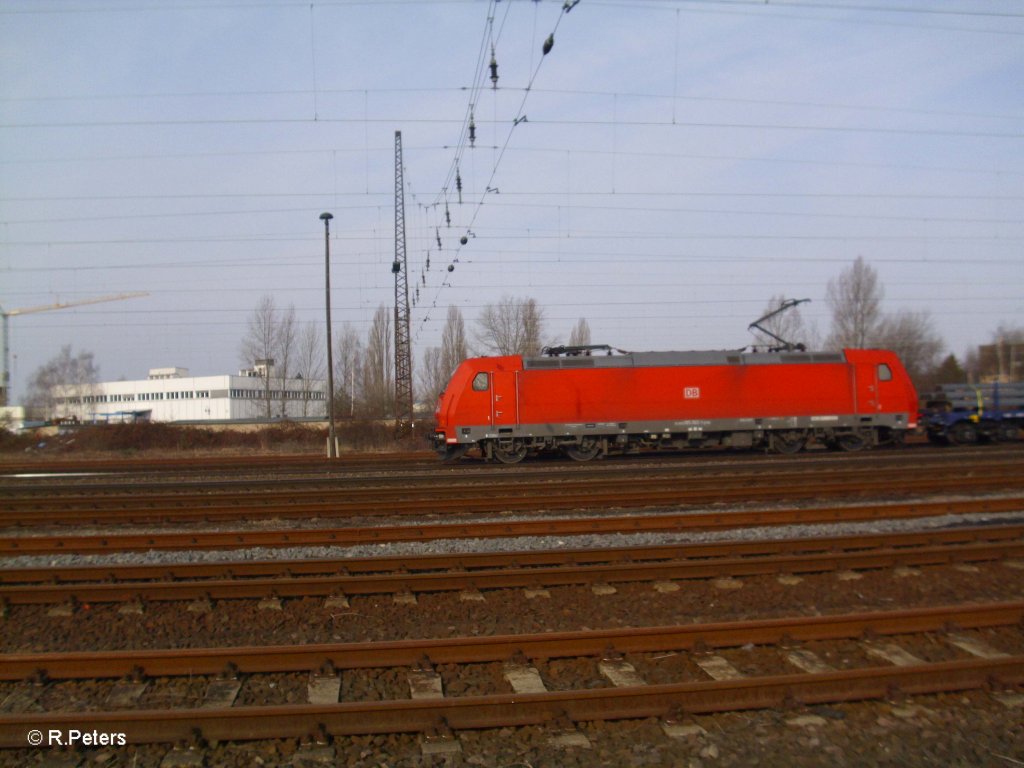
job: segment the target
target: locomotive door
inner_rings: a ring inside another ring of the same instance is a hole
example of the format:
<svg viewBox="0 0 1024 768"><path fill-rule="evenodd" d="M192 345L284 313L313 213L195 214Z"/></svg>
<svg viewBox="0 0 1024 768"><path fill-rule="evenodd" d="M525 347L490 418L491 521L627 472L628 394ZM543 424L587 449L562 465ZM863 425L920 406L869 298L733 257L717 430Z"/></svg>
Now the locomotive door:
<svg viewBox="0 0 1024 768"><path fill-rule="evenodd" d="M491 373L492 383L491 422L492 426L512 426L518 424L519 420L518 405L518 373L514 371L495 371Z"/></svg>
<svg viewBox="0 0 1024 768"><path fill-rule="evenodd" d="M856 368L856 413L861 414L876 414L880 409L880 403L878 385L877 366L873 363L857 363Z"/></svg>

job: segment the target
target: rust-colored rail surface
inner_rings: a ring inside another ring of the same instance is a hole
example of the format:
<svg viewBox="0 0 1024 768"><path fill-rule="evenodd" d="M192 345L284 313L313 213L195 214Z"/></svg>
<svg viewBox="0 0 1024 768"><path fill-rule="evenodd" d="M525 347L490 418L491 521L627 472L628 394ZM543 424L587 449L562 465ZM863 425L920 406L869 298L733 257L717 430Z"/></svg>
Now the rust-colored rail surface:
<svg viewBox="0 0 1024 768"><path fill-rule="evenodd" d="M634 547L605 547L544 549L492 552L381 556L362 558L330 558L243 560L151 565L129 564L78 566L48 566L23 568L0 568L0 584L73 583L177 580L354 574L436 572L450 570L469 572L495 568L650 562L689 558L745 558L789 554L840 553L880 548L933 547L990 542L1012 542L1024 536L1024 525L987 525L936 530L843 536L806 537L764 540L730 540L712 543L650 545Z"/></svg>
<svg viewBox="0 0 1024 768"><path fill-rule="evenodd" d="M454 465L442 465L437 454L431 450L344 452L333 461L318 453L297 454L245 452L236 454L216 453L207 454L185 453L130 457L122 456L83 458L71 456L40 455L29 458L22 456L0 456L0 476L39 474L106 474L121 473L144 474L207 474L214 472L256 471L262 474L273 473L322 472L330 470L375 469L386 471L415 464L444 471L481 469L488 466L476 459L466 458ZM978 446L963 448L931 446L923 436L911 436L902 449L829 457L839 461L873 461L877 455L882 461L893 461L908 456L929 456L929 460L954 460L986 454L999 454L1014 450L1012 445ZM762 460L767 458L756 452L728 450L657 451L636 455L612 457L607 463L643 461L669 461L690 466L704 462L725 461L731 463ZM517 467L500 467L498 471L530 471L539 466L557 464L579 467L569 460L532 461ZM808 451L797 457L769 457L772 463L813 460L830 454L824 451Z"/></svg>
<svg viewBox="0 0 1024 768"><path fill-rule="evenodd" d="M0 747L25 746L26 733L33 728L73 728L126 733L128 743L171 742L194 737L196 729L209 740L306 736L319 725L334 734L428 731L443 717L450 728L461 729L536 724L567 716L570 720L614 719L628 717L667 716L681 708L689 714L777 706L786 701L807 704L886 696L896 689L909 694L1024 683L1024 656L958 660L904 667L878 667L728 680L526 694L503 694L424 700L393 700L317 705L264 706L221 709L9 714L0 715ZM1024 616L1024 601L900 611L671 627L383 643L367 643L279 648L249 648L61 654L10 654L0 657L0 668L7 679L17 679L44 669L51 679L114 677L141 671L151 676L215 673L229 663L246 672L316 669L329 660L336 669L415 665L428 657L432 663L467 663L504 660L518 656L533 659L639 652L778 643L785 638L802 641L937 631L945 627L976 628L1019 624Z"/></svg>
<svg viewBox="0 0 1024 768"><path fill-rule="evenodd" d="M503 566L467 572L453 563L443 571L349 574L345 560L334 561L334 574L299 577L292 571L282 576L130 582L72 584L0 584L0 600L11 605L61 603L75 600L87 603L251 598L412 593L483 589L531 588L645 581L698 579L776 574L803 574L833 571L978 562L1024 556L1024 525L992 529L973 529L978 540L965 542L963 532L919 536L929 544L910 545L911 537L904 537L899 545L891 543L891 536L856 537L844 544L839 538L834 549L812 554L765 554L757 556L711 558L695 554L638 563L645 550L620 550L615 563L578 564L574 555L563 553L550 565L519 566L514 557L505 556ZM18 572L3 573L4 581L17 581ZM119 577L116 567L104 570L115 578ZM230 572L232 563L222 567Z"/></svg>
<svg viewBox="0 0 1024 768"><path fill-rule="evenodd" d="M311 705L261 706L236 709L163 710L12 715L0 718L0 747L25 747L26 732L36 727L124 733L129 744L185 742L199 735L208 740L231 741L308 736L320 728L332 736L403 732L430 732L442 719L449 728L461 730L542 724L561 720L582 721L668 716L676 710L696 714L775 707L794 701L806 705L884 697L896 689L909 695L982 688L997 680L1011 686L1024 682L1024 656L999 659L977 659L899 667L846 670L823 674L798 674L736 680L670 684L578 691L462 697L432 701L411 700Z"/></svg>
<svg viewBox="0 0 1024 768"><path fill-rule="evenodd" d="M676 475L715 476L742 474L772 475L782 472L816 472L833 466L864 469L924 465L969 471L972 466L1008 461L1024 461L1024 448L1002 445L967 451L952 449L937 451L883 451L846 454L819 452L790 456L741 453L656 454L624 456L595 462L543 461L514 465L494 465L470 461L451 465L402 458L403 454L385 454L375 461L333 464L283 464L279 466L258 461L217 466L193 459L191 465L173 461L170 467L182 467L162 472L141 470L109 473L92 471L87 463L77 472L6 473L0 460L0 497L103 495L191 492L201 489L209 493L224 491L321 490L343 482L349 485L421 485L487 481L558 481L614 475L651 477Z"/></svg>
<svg viewBox="0 0 1024 768"><path fill-rule="evenodd" d="M442 719L453 730L535 725L562 720L583 721L669 716L674 710L695 714L775 707L794 702L806 705L884 697L897 690L910 695L982 688L997 680L1012 686L1024 682L1024 656L1000 659L977 659L899 667L846 670L824 674L777 675L772 677L546 693L475 696L432 701L412 700L310 705L261 706L235 709L161 710L10 715L0 718L0 747L24 747L29 729L48 728L124 733L129 744L189 741L198 735L208 740L229 741L310 736L318 728L333 736L404 732L431 732Z"/></svg>
<svg viewBox="0 0 1024 768"><path fill-rule="evenodd" d="M150 677L221 673L231 664L241 673L315 671L329 661L336 669L414 666L427 659L433 664L464 664L507 660L519 655L534 659L605 655L610 652L636 653L730 647L752 644L777 644L786 638L801 642L936 631L954 625L962 629L1016 625L1024 619L1024 600L853 614L727 622L666 627L642 627L519 635L287 646L264 646L237 648L99 651L95 652L0 654L0 680L21 680L43 670L48 679L92 679L121 677L140 671Z"/></svg>
<svg viewBox="0 0 1024 768"><path fill-rule="evenodd" d="M80 535L69 533L38 535L7 534L0 537L0 555L74 553L83 554L123 551L168 550L225 550L256 547L343 546L370 543L531 536L612 533L705 531L757 526L850 522L931 517L935 515L1016 512L1024 509L1024 497L1012 496L951 501L894 503L725 512L639 514L620 516L580 517L491 522L384 525L367 527L285 528L271 530L205 531Z"/></svg>
<svg viewBox="0 0 1024 768"><path fill-rule="evenodd" d="M421 483L414 475L399 482L362 479L357 482L341 481L312 490L262 488L259 492L197 490L193 493L138 493L114 496L88 494L78 497L61 496L50 499L8 493L0 514L0 526L59 524L63 525L214 521L275 517L280 518L343 517L471 513L529 510L556 510L607 507L635 508L648 506L890 494L1016 490L1024 487L1024 464L1018 456L1009 459L981 461L960 466L957 472L939 471L933 463L862 466L828 462L798 470L705 472L659 472L652 476L647 471L579 474L568 479L518 474L452 477L440 483L434 476Z"/></svg>

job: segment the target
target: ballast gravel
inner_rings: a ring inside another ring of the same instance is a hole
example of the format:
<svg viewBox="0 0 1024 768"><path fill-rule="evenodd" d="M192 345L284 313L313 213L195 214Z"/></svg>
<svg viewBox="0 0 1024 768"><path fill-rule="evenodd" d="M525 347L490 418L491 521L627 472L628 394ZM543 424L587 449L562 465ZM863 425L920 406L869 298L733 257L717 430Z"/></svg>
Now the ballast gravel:
<svg viewBox="0 0 1024 768"><path fill-rule="evenodd" d="M808 538L939 530L970 526L1018 524L1024 522L1024 510L1013 512L973 515L952 514L921 518L881 520L867 522L753 527L716 531L614 533L559 536L523 536L480 539L442 539L419 542L391 542L346 546L258 547L223 550L157 550L103 554L25 555L3 558L0 569L102 565L164 565L234 561L321 559L355 559L381 557L507 552L534 550L637 547L643 546L697 544L742 540L767 541L784 538ZM119 529L76 530L79 535L137 532ZM501 517L503 522L537 519L526 515ZM560 514L556 517L544 516L543 520L572 519L571 515ZM415 528L416 522L404 519L401 524ZM145 529L138 532L157 532L157 529ZM202 530L219 530L205 526Z"/></svg>

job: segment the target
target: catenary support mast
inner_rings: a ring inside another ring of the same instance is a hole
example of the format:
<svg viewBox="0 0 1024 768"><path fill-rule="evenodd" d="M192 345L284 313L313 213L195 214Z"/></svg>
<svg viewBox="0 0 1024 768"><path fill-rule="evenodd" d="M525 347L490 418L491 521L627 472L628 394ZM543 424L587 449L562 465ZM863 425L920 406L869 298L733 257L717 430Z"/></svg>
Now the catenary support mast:
<svg viewBox="0 0 1024 768"><path fill-rule="evenodd" d="M413 417L413 400L409 296L407 276L408 272L406 248L404 205L404 187L401 132L395 131L395 259L392 266L395 279L395 413L398 430L403 431L411 426Z"/></svg>

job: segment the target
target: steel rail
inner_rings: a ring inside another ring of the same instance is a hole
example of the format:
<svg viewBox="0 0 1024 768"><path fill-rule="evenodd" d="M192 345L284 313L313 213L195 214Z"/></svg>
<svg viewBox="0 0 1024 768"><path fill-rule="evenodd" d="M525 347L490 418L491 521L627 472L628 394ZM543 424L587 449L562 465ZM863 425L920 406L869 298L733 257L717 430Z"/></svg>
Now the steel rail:
<svg viewBox="0 0 1024 768"><path fill-rule="evenodd" d="M873 493L949 492L1024 488L1024 475L1016 465L979 469L967 475L952 474L936 477L933 467L909 477L906 468L891 474L878 471L824 480L819 477L773 477L769 482L749 484L733 477L726 486L721 478L696 483L692 478L666 479L654 486L636 487L620 479L592 480L569 486L552 484L460 487L446 490L434 488L423 494L417 489L367 489L366 493L352 489L341 489L328 500L278 503L250 496L247 503L179 505L151 508L0 510L0 526L56 524L68 525L142 522L228 521L257 516L294 518L368 516L593 508L599 506L638 507L671 504L810 498L833 495L864 496Z"/></svg>
<svg viewBox="0 0 1024 768"><path fill-rule="evenodd" d="M68 552L79 554L131 551L196 549L225 550L258 547L343 546L369 543L555 535L561 536L609 533L671 532L720 530L744 527L871 521L886 519L922 518L951 514L977 514L1021 511L1024 507L1024 497L1015 496L947 501L931 501L746 511L677 513L468 523L442 523L301 529L288 528L275 530L213 531L79 535L68 533L45 535L0 535L0 555L49 554Z"/></svg>
<svg viewBox="0 0 1024 768"><path fill-rule="evenodd" d="M415 666L428 659L431 664L461 664L503 661L519 656L531 659L601 656L611 653L643 653L754 645L775 645L786 639L801 642L855 638L868 635L894 635L938 631L953 625L965 629L1018 625L1024 618L1024 600L995 603L984 603L838 615L740 621L661 627L639 627L516 635L281 646L236 647L0 654L0 680L25 680L41 672L50 680L116 678L140 673L150 677L221 674L228 666L242 674L257 673L316 671L329 662L336 670Z"/></svg>
<svg viewBox="0 0 1024 768"><path fill-rule="evenodd" d="M372 452L345 452L332 461L320 453L261 453L250 451L234 455L217 452L152 456L89 458L69 458L65 456L41 455L36 458L0 456L0 478L19 474L104 473L144 473L165 474L169 472L202 473L225 470L230 471L258 468L265 472L280 468L288 472L300 469L321 470L364 465L378 466L389 469L399 464L414 462L441 469L437 454L433 451L385 451ZM673 461L692 465L710 457L714 460L742 461L753 457L759 460L765 456L761 453L724 449L712 450L653 451L638 455L615 455L608 462L640 460ZM1015 449L1014 444L961 448L932 446L921 436L911 436L904 447L896 451L880 451L892 459L914 453L928 454L935 458L965 455L976 456L986 453L1005 453ZM809 450L792 460L801 461L822 455L833 457L840 461L862 460L875 454L843 454L838 456L830 452ZM461 470L491 466L470 459L444 468ZM531 470L541 465L537 461L515 468ZM768 460L774 462L786 459L772 455ZM498 471L509 471L508 466Z"/></svg>
<svg viewBox="0 0 1024 768"><path fill-rule="evenodd" d="M671 716L676 710L696 714L849 701L890 696L895 689L907 694L922 694L984 688L996 681L1009 686L1024 683L1024 656L1001 659L976 659L901 667L872 668L813 674L808 673L726 681L682 683L529 694L506 694L428 700L395 700L324 705L288 705L217 709L17 714L0 716L0 747L25 747L28 731L52 729L125 733L128 744L190 742L198 738L219 742L274 738L300 738L320 730L334 736L410 732L432 732L440 722L455 730L537 725L552 723Z"/></svg>
<svg viewBox="0 0 1024 768"><path fill-rule="evenodd" d="M826 454L785 458L773 456L726 460L719 456L684 460L662 455L654 461L635 462L625 459L588 463L545 462L512 467L479 463L418 468L405 462L390 464L385 474L375 467L333 469L298 475L288 470L276 475L263 471L251 476L239 471L230 475L205 473L197 476L161 476L159 480L119 475L112 479L61 477L56 485L53 476L18 478L0 478L0 496L16 500L42 498L43 503L84 497L162 494L171 496L197 492L264 491L293 492L297 489L319 490L356 485L360 482L376 486L414 481L423 485L459 482L472 483L491 477L501 481L579 480L585 477L605 478L615 474L651 477L684 474L696 476L734 475L743 473L776 475L782 471L817 472L824 468L862 469L873 467L892 468L896 465L944 467L954 463L960 471L1021 457L1018 451L987 452L967 455L947 453L926 456L888 453L851 455Z"/></svg>
<svg viewBox="0 0 1024 768"><path fill-rule="evenodd" d="M805 574L837 571L982 562L1024 555L1024 540L894 549L887 547L865 552L770 555L757 558L722 558L714 560L545 566L456 572L376 574L293 577L260 577L245 579L43 585L0 585L0 603L15 605L64 603L72 600L91 603L177 601L203 599L261 599L270 597L287 598L322 596L441 592L445 591L576 586L600 583L652 582L662 580L686 580L778 574Z"/></svg>
<svg viewBox="0 0 1024 768"><path fill-rule="evenodd" d="M747 678L736 680L679 683L526 694L504 694L428 700L394 700L317 705L260 706L228 709L6 714L0 717L0 747L24 747L29 730L68 729L125 733L129 744L194 740L197 735L209 740L232 741L273 737L302 737L319 728L334 735L430 731L442 720L448 727L456 730L540 724L567 719L575 721L649 717L670 717L679 710L694 714L798 704L812 704L889 696L895 689L910 695L1024 683L1024 655L995 659L970 659L903 667L895 666ZM603 654L609 646L593 647L589 653L573 650L569 656ZM862 625L858 632L877 631L877 618ZM923 616L904 625L921 625ZM748 636L731 642L752 642ZM809 630L810 639L822 639ZM856 621L844 631L858 627ZM827 637L836 637L834 627ZM929 631L905 628L899 631Z"/></svg>
<svg viewBox="0 0 1024 768"><path fill-rule="evenodd" d="M1 489L5 497L5 512L47 512L52 504L68 510L118 509L127 504L134 508L196 506L263 503L304 502L321 499L325 495L379 501L415 497L428 499L478 495L481 484L481 476L438 475L432 473L411 478L407 475L376 477L338 477L311 489L280 488L277 482L203 482L140 488L131 483L122 483L118 494L98 493L94 488L78 486L79 494L56 493L50 498L39 498L37 493L22 494L16 489ZM587 466L572 472L557 470L540 475L518 472L488 472L483 482L488 490L512 489L523 495L539 492L552 493L553 481L559 481L559 488L570 488L584 483L595 488L619 485L623 481L657 480L670 483L684 482L690 487L705 484L719 485L723 475L735 480L798 483L809 478L874 476L879 473L898 474L935 472L931 464L911 467L830 465L826 468L805 466L781 471L777 468L758 467L740 470L702 467L685 469L657 467L629 468L611 473L623 477L609 477L610 473ZM1004 468L1020 466L1018 462L1000 462L982 461L971 467L985 474L1001 473ZM392 487L395 482L403 484L398 488Z"/></svg>
<svg viewBox="0 0 1024 768"><path fill-rule="evenodd" d="M883 547L898 548L1012 541L1024 537L1024 524L1011 524L875 534L759 540L736 540L697 544L687 543L625 547L560 548L555 550L530 550L341 558L274 559L156 564L125 564L0 568L0 584L49 584L101 582L141 582L159 580L269 577L458 570L470 571L488 568L499 568L657 561L688 558L756 557L769 555L848 552Z"/></svg>

